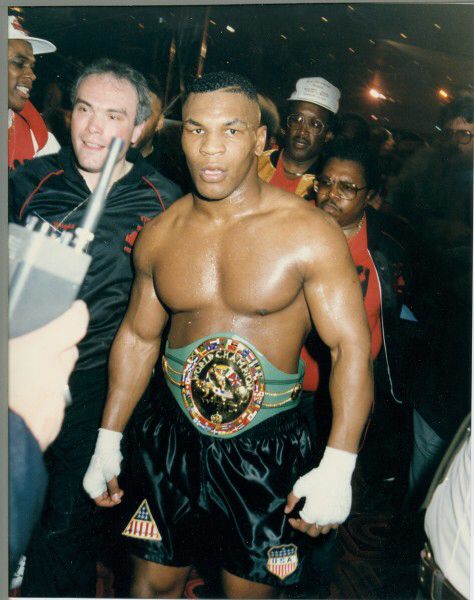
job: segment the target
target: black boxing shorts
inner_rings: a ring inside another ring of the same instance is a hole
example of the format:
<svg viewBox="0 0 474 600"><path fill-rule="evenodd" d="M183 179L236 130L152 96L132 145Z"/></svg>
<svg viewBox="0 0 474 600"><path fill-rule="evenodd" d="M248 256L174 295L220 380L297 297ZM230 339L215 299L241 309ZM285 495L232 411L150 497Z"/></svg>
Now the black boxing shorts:
<svg viewBox="0 0 474 600"><path fill-rule="evenodd" d="M124 472L124 504L127 509L122 533L128 540L133 554L145 560L169 566L181 567L193 565L197 556L213 556L214 564L241 578L274 586L292 585L300 581L309 537L291 528L284 512L287 497L296 479L314 466L309 432L297 409L277 415L234 438L224 439L202 435L189 421L166 388L162 390L164 396L142 416L131 432L129 465Z"/></svg>

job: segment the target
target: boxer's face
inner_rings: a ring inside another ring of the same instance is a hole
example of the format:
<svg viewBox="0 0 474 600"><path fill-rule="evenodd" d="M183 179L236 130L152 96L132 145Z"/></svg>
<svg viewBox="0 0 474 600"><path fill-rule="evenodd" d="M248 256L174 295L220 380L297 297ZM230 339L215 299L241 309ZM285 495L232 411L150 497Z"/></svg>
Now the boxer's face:
<svg viewBox="0 0 474 600"><path fill-rule="evenodd" d="M213 200L219 200L245 193L246 183L257 177L256 169L257 157L263 152L266 135L266 127L260 127L260 111L258 105L243 94L220 91L191 94L183 107L183 124L182 143L189 169L198 192L202 197Z"/></svg>
<svg viewBox="0 0 474 600"><path fill-rule="evenodd" d="M8 107L19 113L24 107L30 96L31 89L36 78L34 72L35 60L31 44L23 40L8 40Z"/></svg>
<svg viewBox="0 0 474 600"><path fill-rule="evenodd" d="M138 104L138 95L133 85L126 80L117 78L111 74L103 74L88 76L78 88L72 114L71 125L71 138L79 168L87 172L95 173L100 171L105 161L110 143L114 136L123 139L124 145L117 162L123 159L129 146L137 139L143 128L143 124L136 126L135 121Z"/></svg>

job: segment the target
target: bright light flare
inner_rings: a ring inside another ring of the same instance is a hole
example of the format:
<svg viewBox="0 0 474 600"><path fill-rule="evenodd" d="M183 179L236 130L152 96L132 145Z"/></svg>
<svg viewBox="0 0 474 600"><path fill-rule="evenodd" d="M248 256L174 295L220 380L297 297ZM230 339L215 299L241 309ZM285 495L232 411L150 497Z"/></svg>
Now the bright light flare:
<svg viewBox="0 0 474 600"><path fill-rule="evenodd" d="M227 30L232 33L235 33L235 29L232 26L228 25L226 26L226 30Z"/></svg>
<svg viewBox="0 0 474 600"><path fill-rule="evenodd" d="M450 98L448 92L445 91L447 90L441 89L438 90L438 95L444 99Z"/></svg>
<svg viewBox="0 0 474 600"><path fill-rule="evenodd" d="M374 88L369 89L369 93L373 98L382 100L386 100L386 96Z"/></svg>

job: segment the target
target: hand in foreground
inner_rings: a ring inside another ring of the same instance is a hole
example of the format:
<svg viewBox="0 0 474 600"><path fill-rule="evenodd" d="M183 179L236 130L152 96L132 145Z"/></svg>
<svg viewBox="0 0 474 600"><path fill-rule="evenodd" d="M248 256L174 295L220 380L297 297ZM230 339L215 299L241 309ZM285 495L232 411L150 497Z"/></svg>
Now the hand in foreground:
<svg viewBox="0 0 474 600"><path fill-rule="evenodd" d="M300 518L290 518L289 522L292 527L312 537L316 537L322 533L325 534L335 528L349 516L352 496L351 489L351 478L355 465L356 455L342 450L326 447L325 453L318 468L312 470L298 479L289 495L284 509L287 514L291 512L301 497L306 497L303 509L299 512Z"/></svg>
<svg viewBox="0 0 474 600"><path fill-rule="evenodd" d="M77 301L60 316L44 326L24 335L9 340L9 408L22 417L43 451L58 435L64 417L65 403L64 393L70 375L78 358L78 351L76 345L85 335L89 319L87 307L83 301Z"/></svg>
<svg viewBox="0 0 474 600"><path fill-rule="evenodd" d="M119 488L117 477L120 473L120 464L122 460L122 455L120 451L120 444L122 437L122 433L116 431L100 428L95 450L83 480L83 488L99 507L112 507L120 503L124 492Z"/></svg>

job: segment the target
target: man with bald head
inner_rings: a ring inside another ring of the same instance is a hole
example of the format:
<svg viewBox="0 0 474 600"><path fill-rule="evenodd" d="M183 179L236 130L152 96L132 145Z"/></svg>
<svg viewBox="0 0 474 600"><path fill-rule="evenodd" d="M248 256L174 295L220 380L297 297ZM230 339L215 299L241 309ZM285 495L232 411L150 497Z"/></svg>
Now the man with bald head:
<svg viewBox="0 0 474 600"><path fill-rule="evenodd" d="M36 78L34 71L36 55L53 52L57 49L51 42L30 36L23 28L16 16L8 16L8 164L9 168L15 168L16 165L34 157L54 153L60 149L59 144L54 136L48 131L42 118L29 99L33 84Z"/></svg>
<svg viewBox="0 0 474 600"><path fill-rule="evenodd" d="M181 598L191 566L198 556L212 556L220 568L224 595L235 598L275 598L283 588L301 581L308 539L327 533L348 517L351 503L351 481L359 440L372 400L370 340L359 281L345 241L337 224L320 210L279 189L259 181L256 164L265 146L266 128L261 125L256 90L249 81L237 74L223 72L207 74L190 85L184 102L182 142L195 189L145 226L134 252L136 274L128 310L113 343L109 363L110 385L95 451L83 484L98 506L111 507L123 502L127 517L122 534L130 540L134 566L132 597ZM333 359L332 383L333 425L324 457L316 469L308 428L297 409L305 367L298 357L313 320ZM155 368L167 324L169 328L163 361L168 390L134 422L130 471L136 480L120 489L117 478L120 472L122 433ZM303 509L295 509L299 499L305 497Z"/></svg>

